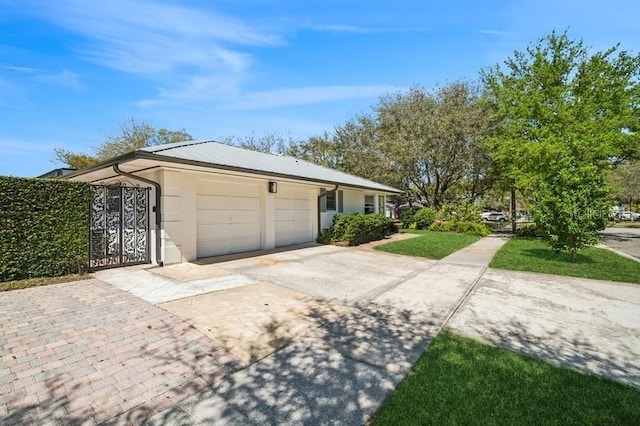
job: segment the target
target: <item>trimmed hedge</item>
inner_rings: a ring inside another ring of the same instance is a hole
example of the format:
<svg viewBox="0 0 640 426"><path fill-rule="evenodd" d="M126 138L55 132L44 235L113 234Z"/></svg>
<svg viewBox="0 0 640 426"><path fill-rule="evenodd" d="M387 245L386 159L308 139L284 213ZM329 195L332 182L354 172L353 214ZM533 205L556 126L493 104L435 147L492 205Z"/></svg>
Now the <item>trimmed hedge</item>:
<svg viewBox="0 0 640 426"><path fill-rule="evenodd" d="M90 184L57 180L20 178L0 176L0 281L4 281L49 276L60 276L78 272L79 266L85 271L87 267L89 246L88 227L90 212L91 193Z"/></svg>
<svg viewBox="0 0 640 426"><path fill-rule="evenodd" d="M436 222L432 224L428 229L432 231L447 232L451 232L470 235L479 236L486 236L490 234L491 230L486 226L480 223L470 222L455 222L452 221L448 222Z"/></svg>
<svg viewBox="0 0 640 426"><path fill-rule="evenodd" d="M383 239L388 235L396 232L396 228L391 219L381 214L371 214L349 213L334 216L332 227L320 236L317 241L321 243L346 243L351 246L358 245L372 241Z"/></svg>

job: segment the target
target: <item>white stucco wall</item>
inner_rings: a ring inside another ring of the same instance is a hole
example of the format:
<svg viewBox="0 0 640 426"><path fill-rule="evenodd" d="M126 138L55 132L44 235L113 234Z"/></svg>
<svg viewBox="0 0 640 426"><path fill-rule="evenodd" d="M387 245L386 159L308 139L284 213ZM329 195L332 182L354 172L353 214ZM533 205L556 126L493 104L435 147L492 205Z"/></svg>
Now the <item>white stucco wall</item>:
<svg viewBox="0 0 640 426"><path fill-rule="evenodd" d="M374 206L376 213L378 210L378 196L384 194L381 194L369 191L349 189L342 189L343 193L343 213L364 213L365 195L372 195L374 198ZM337 211L327 211L321 213L321 229L323 230L327 229L332 225L334 216L341 213ZM324 188L328 191L333 188Z"/></svg>

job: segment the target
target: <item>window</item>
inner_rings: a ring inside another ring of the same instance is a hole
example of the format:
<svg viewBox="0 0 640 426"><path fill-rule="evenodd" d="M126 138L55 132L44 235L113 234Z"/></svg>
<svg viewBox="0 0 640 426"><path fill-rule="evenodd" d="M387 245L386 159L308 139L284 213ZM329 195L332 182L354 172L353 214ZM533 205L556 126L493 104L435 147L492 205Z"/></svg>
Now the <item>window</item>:
<svg viewBox="0 0 640 426"><path fill-rule="evenodd" d="M374 200L374 196L372 195L365 195L364 206L364 213L367 214L375 213Z"/></svg>
<svg viewBox="0 0 640 426"><path fill-rule="evenodd" d="M385 215L385 208L386 207L385 202L385 196L381 195L383 196L378 196L378 213Z"/></svg>
<svg viewBox="0 0 640 426"><path fill-rule="evenodd" d="M326 195L326 210L329 211L335 211L336 209L336 194L335 192L331 192Z"/></svg>
<svg viewBox="0 0 640 426"><path fill-rule="evenodd" d="M320 194L327 194L320 197L320 204L321 212L336 212L343 213L343 191L341 190L329 192L324 189L320 189Z"/></svg>

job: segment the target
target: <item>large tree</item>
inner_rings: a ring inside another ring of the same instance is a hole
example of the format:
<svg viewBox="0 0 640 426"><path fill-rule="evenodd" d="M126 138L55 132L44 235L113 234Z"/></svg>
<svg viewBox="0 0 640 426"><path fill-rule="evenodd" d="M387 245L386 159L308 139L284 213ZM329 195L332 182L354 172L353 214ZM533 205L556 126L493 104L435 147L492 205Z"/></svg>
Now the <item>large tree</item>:
<svg viewBox="0 0 640 426"><path fill-rule="evenodd" d="M414 87L407 92L384 97L376 108L381 148L385 157L391 159L406 181L406 186L429 205L439 208L443 203L450 201L455 191L458 197L464 192L463 197L473 199L483 191L481 181L487 174L488 159L483 151L480 143L490 131L490 121L477 91L469 83L457 82L443 87L433 92L429 92L419 87Z"/></svg>
<svg viewBox="0 0 640 426"><path fill-rule="evenodd" d="M187 141L192 139L191 135L183 129L175 131L162 128L156 129L145 122L137 122L133 117L120 126L120 132L115 135L107 135L105 141L97 147L93 147L91 154L82 153L70 151L59 147L55 149L56 160L65 164L73 168L80 169L96 164L108 159L140 148L175 142Z"/></svg>
<svg viewBox="0 0 640 426"><path fill-rule="evenodd" d="M491 154L504 176L531 199L534 219L553 248L567 250L576 258L577 250L596 241L598 231L604 227L608 211L609 188L604 178L606 173L615 163L637 155L639 147L640 90L638 84L640 72L640 58L618 50L617 46L602 52L591 53L582 41L571 40L566 33L551 32L523 52L517 51L505 63L483 71L482 75L489 101L500 125L497 136L489 139Z"/></svg>

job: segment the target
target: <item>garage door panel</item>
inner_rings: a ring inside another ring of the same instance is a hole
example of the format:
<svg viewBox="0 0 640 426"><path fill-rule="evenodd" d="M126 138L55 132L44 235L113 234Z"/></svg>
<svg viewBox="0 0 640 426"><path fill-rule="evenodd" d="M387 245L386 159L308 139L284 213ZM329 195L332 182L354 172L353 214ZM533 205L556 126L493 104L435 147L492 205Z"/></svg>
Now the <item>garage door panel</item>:
<svg viewBox="0 0 640 426"><path fill-rule="evenodd" d="M228 223L230 215L228 211L222 210L198 210L196 214L196 222L198 226L202 225L223 224Z"/></svg>
<svg viewBox="0 0 640 426"><path fill-rule="evenodd" d="M229 197L229 209L246 210L259 210L260 206L260 202L259 198L239 197Z"/></svg>
<svg viewBox="0 0 640 426"><path fill-rule="evenodd" d="M259 198L260 194L259 188L254 185L249 185L231 183L227 185L227 194L231 195L235 197L246 197Z"/></svg>
<svg viewBox="0 0 640 426"><path fill-rule="evenodd" d="M210 224L206 225L199 225L198 230L197 241L217 241L227 239L226 235L230 232L231 225L227 224Z"/></svg>
<svg viewBox="0 0 640 426"><path fill-rule="evenodd" d="M293 216L292 211L288 210L276 210L275 213L275 220L276 222L281 221L289 221L291 220Z"/></svg>
<svg viewBox="0 0 640 426"><path fill-rule="evenodd" d="M250 224L254 223L259 225L260 219L259 212L248 210L229 210L228 215L231 219L230 223L237 224L235 223Z"/></svg>
<svg viewBox="0 0 640 426"><path fill-rule="evenodd" d="M197 253L198 257L204 257L259 249L261 242L261 215L260 188L256 185L223 182L201 181L197 183Z"/></svg>
<svg viewBox="0 0 640 426"><path fill-rule="evenodd" d="M198 257L205 257L226 254L230 252L230 248L226 241L211 242L209 241L199 241L197 244L197 249Z"/></svg>
<svg viewBox="0 0 640 426"><path fill-rule="evenodd" d="M304 191L288 191L286 195L284 193L275 199L275 246L282 246L296 244L313 241L312 218L311 219L312 205L312 201L309 194Z"/></svg>

